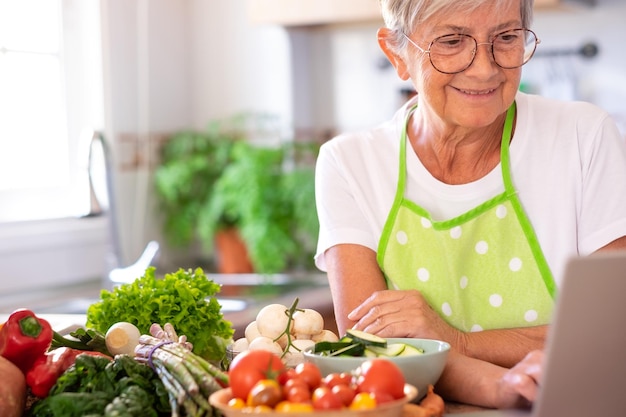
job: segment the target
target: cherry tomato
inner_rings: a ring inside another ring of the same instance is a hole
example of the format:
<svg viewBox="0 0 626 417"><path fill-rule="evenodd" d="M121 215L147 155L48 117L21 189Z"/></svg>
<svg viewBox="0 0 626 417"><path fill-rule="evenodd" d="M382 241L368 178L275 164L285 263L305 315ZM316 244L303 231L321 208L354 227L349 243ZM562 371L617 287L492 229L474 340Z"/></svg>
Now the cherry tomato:
<svg viewBox="0 0 626 417"><path fill-rule="evenodd" d="M344 372L339 373L331 373L327 375L327 376L323 378L323 385L327 386L331 388L337 385L351 385L353 380L352 374Z"/></svg>
<svg viewBox="0 0 626 417"><path fill-rule="evenodd" d="M246 404L251 407L264 406L274 407L279 402L283 399L281 387L279 385L277 381L269 379L265 379L258 382L253 386L248 395Z"/></svg>
<svg viewBox="0 0 626 417"><path fill-rule="evenodd" d="M228 406L231 408L238 409L242 409L245 407L245 403L242 399L238 398L233 398L228 401Z"/></svg>
<svg viewBox="0 0 626 417"><path fill-rule="evenodd" d="M330 388L326 387L318 387L313 391L312 396L312 404L314 409L319 410L337 410L343 408L343 404L340 398L333 393Z"/></svg>
<svg viewBox="0 0 626 417"><path fill-rule="evenodd" d="M375 400L378 405L393 401L396 399L390 394L386 392L378 391L379 392L374 392L370 393L371 395Z"/></svg>
<svg viewBox="0 0 626 417"><path fill-rule="evenodd" d="M249 392L256 383L265 379L273 379L286 370L285 367L279 356L267 351L259 350L248 350L237 355L231 364L229 371L229 383L234 397L247 400Z"/></svg>
<svg viewBox="0 0 626 417"><path fill-rule="evenodd" d="M283 397L287 400L291 402L309 402L311 399L311 392L308 386L304 380L295 378L287 381L283 388Z"/></svg>
<svg viewBox="0 0 626 417"><path fill-rule="evenodd" d="M314 364L309 362L304 362L298 364L295 368L295 372L297 376L305 381L311 390L313 390L321 385L322 377L321 372L318 367Z"/></svg>
<svg viewBox="0 0 626 417"><path fill-rule="evenodd" d="M349 409L354 410L364 410L376 408L377 404L374 398L370 393L364 392L359 392L354 398L352 402L349 407Z"/></svg>
<svg viewBox="0 0 626 417"><path fill-rule="evenodd" d="M272 407L261 405L259 406L253 407L248 407L242 410L245 413L250 413L254 414L263 413L271 413L274 411Z"/></svg>
<svg viewBox="0 0 626 417"><path fill-rule="evenodd" d="M289 380L294 378L297 376L294 368L288 368L278 376L277 380L281 386L286 384Z"/></svg>
<svg viewBox="0 0 626 417"><path fill-rule="evenodd" d="M356 389L348 385L342 384L338 384L331 388L332 393L338 397L341 401L344 406L349 406L353 400L356 394Z"/></svg>
<svg viewBox="0 0 626 417"><path fill-rule="evenodd" d="M400 368L394 363L386 359L380 358L374 358L364 362L357 368L356 373L357 377L356 382L358 392L377 393L381 392L390 394L395 399L399 399L404 397L404 392L405 378Z"/></svg>
<svg viewBox="0 0 626 417"><path fill-rule="evenodd" d="M284 413L305 412L313 412L314 410L313 406L309 403L297 403L286 401L282 401L275 407L274 412Z"/></svg>

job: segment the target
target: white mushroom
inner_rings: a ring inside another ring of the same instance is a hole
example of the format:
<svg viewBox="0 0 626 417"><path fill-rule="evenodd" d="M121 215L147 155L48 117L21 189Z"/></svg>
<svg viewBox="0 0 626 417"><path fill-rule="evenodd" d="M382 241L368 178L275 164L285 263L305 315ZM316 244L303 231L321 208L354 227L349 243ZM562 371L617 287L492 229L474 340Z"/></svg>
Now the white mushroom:
<svg viewBox="0 0 626 417"><path fill-rule="evenodd" d="M283 358L285 365L289 367L294 367L300 363L304 362L304 356L302 352L306 349L315 345L315 342L312 340L298 339L300 340L293 340L291 345Z"/></svg>
<svg viewBox="0 0 626 417"><path fill-rule="evenodd" d="M261 335L258 329L256 321L252 321L247 325L245 329L244 334L248 342L249 343L253 341L253 340Z"/></svg>
<svg viewBox="0 0 626 417"><path fill-rule="evenodd" d="M308 340L302 339L298 339L300 340L293 340L291 346L290 346L288 351L294 353L292 352L297 352L306 350L307 348L312 347L316 344L315 343L314 341L309 339Z"/></svg>
<svg viewBox="0 0 626 417"><path fill-rule="evenodd" d="M340 339L339 338L333 331L325 329L321 332L317 334L312 336L312 340L317 343L321 341L336 342Z"/></svg>
<svg viewBox="0 0 626 417"><path fill-rule="evenodd" d="M140 332L138 328L134 324L127 322L117 322L108 329L105 335L105 343L108 350L112 355L123 354L134 355L135 347L139 344Z"/></svg>
<svg viewBox="0 0 626 417"><path fill-rule="evenodd" d="M281 304L269 304L261 309L256 316L256 324L260 334L273 340L278 338L285 331L291 331L291 329L287 329L289 318L287 314L288 308Z"/></svg>
<svg viewBox="0 0 626 417"><path fill-rule="evenodd" d="M269 351L278 355L282 355L283 351L279 344L275 342L271 339L267 337L263 336L259 336L252 341L249 345L249 350L262 350Z"/></svg>
<svg viewBox="0 0 626 417"><path fill-rule="evenodd" d="M246 337L237 339L233 344L232 347L232 351L235 353L240 353L249 349L249 343Z"/></svg>
<svg viewBox="0 0 626 417"><path fill-rule="evenodd" d="M313 335L317 335L324 330L324 321L322 315L318 312L312 309L297 310L293 315L293 325L292 334L294 334L297 339L311 339Z"/></svg>

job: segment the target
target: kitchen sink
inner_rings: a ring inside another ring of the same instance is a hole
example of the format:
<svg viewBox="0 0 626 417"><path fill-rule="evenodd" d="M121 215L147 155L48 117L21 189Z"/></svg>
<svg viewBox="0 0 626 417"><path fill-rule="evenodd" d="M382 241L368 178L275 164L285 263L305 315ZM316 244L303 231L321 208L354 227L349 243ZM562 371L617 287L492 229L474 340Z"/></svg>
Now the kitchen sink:
<svg viewBox="0 0 626 417"><path fill-rule="evenodd" d="M254 274L207 274L208 278L219 284L222 288L216 296L224 314L242 311L253 306L268 302L284 295L328 286L325 274L313 273L306 274L274 274L270 275ZM13 307L26 307L40 314L85 314L90 305L100 300L99 294L102 288L102 282L94 282L87 285L79 286L59 287L43 291L39 294L31 293L27 299L21 300L11 297L11 303L0 303L5 308L0 308L0 313L9 313Z"/></svg>

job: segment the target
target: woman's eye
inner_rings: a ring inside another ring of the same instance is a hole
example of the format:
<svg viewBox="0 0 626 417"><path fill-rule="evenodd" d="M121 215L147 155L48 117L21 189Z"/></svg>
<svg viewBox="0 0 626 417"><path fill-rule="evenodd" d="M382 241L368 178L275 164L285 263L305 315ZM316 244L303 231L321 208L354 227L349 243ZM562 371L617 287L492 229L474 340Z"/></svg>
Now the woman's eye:
<svg viewBox="0 0 626 417"><path fill-rule="evenodd" d="M464 45L467 40L466 37L457 35L450 35L448 36L444 36L437 39L435 43L440 47L447 48L460 48Z"/></svg>
<svg viewBox="0 0 626 417"><path fill-rule="evenodd" d="M514 32L507 32L497 36L495 41L497 42L508 43L513 43L518 41L520 37L518 33Z"/></svg>

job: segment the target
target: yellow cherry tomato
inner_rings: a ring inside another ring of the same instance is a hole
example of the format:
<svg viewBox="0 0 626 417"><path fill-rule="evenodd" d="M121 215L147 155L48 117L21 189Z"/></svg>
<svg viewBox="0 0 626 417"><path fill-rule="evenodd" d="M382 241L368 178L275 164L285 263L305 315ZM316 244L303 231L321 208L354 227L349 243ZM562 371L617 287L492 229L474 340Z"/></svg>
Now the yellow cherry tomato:
<svg viewBox="0 0 626 417"><path fill-rule="evenodd" d="M230 408L237 409L242 409L245 407L245 403L242 399L238 398L232 398L227 403Z"/></svg>
<svg viewBox="0 0 626 417"><path fill-rule="evenodd" d="M314 410L312 404L308 403L301 403L285 401L282 401L276 405L274 411L279 413L302 412L313 412Z"/></svg>
<svg viewBox="0 0 626 417"><path fill-rule="evenodd" d="M369 393L363 392L356 394L356 395L351 403L349 407L352 410L365 410L372 409L376 408L377 404L375 398Z"/></svg>
<svg viewBox="0 0 626 417"><path fill-rule="evenodd" d="M276 404L282 400L282 390L277 381L269 379L264 379L257 382L252 388L248 395L246 403L249 407L266 406L273 408Z"/></svg>
<svg viewBox="0 0 626 417"><path fill-rule="evenodd" d="M270 413L274 411L275 410L271 407L264 405L257 405L259 406L250 407L246 407L245 411L246 410L251 410L252 413Z"/></svg>

